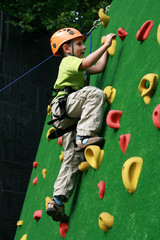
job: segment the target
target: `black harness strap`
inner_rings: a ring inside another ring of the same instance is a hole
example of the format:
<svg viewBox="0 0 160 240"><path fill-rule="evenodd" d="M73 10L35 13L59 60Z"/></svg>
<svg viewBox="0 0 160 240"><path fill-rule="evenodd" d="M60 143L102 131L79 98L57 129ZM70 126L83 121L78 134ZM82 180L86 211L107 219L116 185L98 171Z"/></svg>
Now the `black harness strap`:
<svg viewBox="0 0 160 240"><path fill-rule="evenodd" d="M67 93L63 96L64 97L59 99L60 115L56 115L52 113L52 115L55 119L52 120L47 123L49 125L53 125L54 127L54 122L63 120L64 118L68 118L72 119L67 115L66 110L66 105L67 99L69 95L70 94L76 91L77 90L75 90L70 87L67 87L62 90L59 91L64 91ZM51 139L57 138L70 131L71 131L76 128L76 125L72 125L74 126L71 126L65 129L62 129L58 128L48 136ZM58 92L56 89L56 94L57 96Z"/></svg>
<svg viewBox="0 0 160 240"><path fill-rule="evenodd" d="M57 129L51 133L50 134L48 137L50 139L54 139L64 135L64 134L73 130L76 129L77 124L73 125L65 129L59 129L61 128Z"/></svg>

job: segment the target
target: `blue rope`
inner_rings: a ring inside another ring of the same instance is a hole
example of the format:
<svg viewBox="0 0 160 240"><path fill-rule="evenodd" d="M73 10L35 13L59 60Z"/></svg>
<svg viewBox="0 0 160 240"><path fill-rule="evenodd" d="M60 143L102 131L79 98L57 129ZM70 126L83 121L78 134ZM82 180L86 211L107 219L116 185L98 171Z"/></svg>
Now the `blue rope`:
<svg viewBox="0 0 160 240"><path fill-rule="evenodd" d="M46 59L31 69L16 79L12 82L6 86L4 88L0 89L0 93L7 89L9 87L14 84L19 80L31 72L35 69L37 68L42 64L48 60L52 57L54 56L52 55L50 56ZM89 55L91 53L92 45L92 35L90 34L89 33L90 37L90 48ZM87 78L87 83L89 86L90 76L91 75L88 75Z"/></svg>
<svg viewBox="0 0 160 240"><path fill-rule="evenodd" d="M31 72L42 64L48 60L52 57L54 56L52 55L50 56L46 59L31 69L19 77L9 84L0 90L0 93L4 91L6 89L12 85L25 76Z"/></svg>
<svg viewBox="0 0 160 240"><path fill-rule="evenodd" d="M90 46L89 55L91 53L92 49L92 34L90 34ZM90 79L90 75L87 75L87 80L86 78L87 84L88 85L89 85Z"/></svg>

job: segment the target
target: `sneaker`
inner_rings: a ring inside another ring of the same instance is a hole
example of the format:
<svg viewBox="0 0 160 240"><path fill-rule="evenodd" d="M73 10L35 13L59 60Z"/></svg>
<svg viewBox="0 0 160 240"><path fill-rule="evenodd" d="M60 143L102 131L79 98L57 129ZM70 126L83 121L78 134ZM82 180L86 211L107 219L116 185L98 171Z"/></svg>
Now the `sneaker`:
<svg viewBox="0 0 160 240"><path fill-rule="evenodd" d="M57 204L54 200L51 200L48 204L48 209L47 207L46 213L50 216L51 216L54 221L68 222L69 218L66 214L65 216L64 210L65 212L64 205L61 205L63 206Z"/></svg>
<svg viewBox="0 0 160 240"><path fill-rule="evenodd" d="M105 140L103 137L89 137L83 136L85 137L79 136L76 139L76 144L75 151L84 151L85 148L90 145L97 145L101 147L102 148L104 144Z"/></svg>

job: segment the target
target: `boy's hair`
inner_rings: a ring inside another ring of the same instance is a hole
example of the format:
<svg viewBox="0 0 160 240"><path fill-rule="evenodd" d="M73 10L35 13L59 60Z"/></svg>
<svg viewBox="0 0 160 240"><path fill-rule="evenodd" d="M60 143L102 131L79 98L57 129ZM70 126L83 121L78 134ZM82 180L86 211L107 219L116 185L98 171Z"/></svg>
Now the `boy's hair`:
<svg viewBox="0 0 160 240"><path fill-rule="evenodd" d="M62 57L66 56L65 55L63 48L63 45L66 44L70 46L72 41L73 40L70 40L62 44L60 48L59 49L58 54Z"/></svg>

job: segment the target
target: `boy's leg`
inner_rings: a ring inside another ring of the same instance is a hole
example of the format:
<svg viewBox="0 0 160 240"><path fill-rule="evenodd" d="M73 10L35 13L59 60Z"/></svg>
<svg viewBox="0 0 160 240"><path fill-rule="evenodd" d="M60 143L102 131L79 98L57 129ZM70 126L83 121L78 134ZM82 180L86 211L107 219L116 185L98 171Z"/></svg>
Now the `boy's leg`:
<svg viewBox="0 0 160 240"><path fill-rule="evenodd" d="M71 117L80 118L80 119L77 125L77 135L78 137L76 142L79 147L76 148L76 151L80 150L84 146L86 146L92 144L104 144L104 139L99 137L93 137L98 135L99 131L100 131L103 118L103 112L105 100L105 93L101 90L95 87L88 86L76 92L69 95L66 106L67 113L69 117Z"/></svg>
<svg viewBox="0 0 160 240"><path fill-rule="evenodd" d="M65 221L66 217L67 217L64 212L64 207L63 202L67 202L71 196L75 186L79 172L78 165L84 160L84 156L83 153L79 153L75 152L74 139L75 141L76 131L74 131L64 134L62 141L63 142L64 150L64 158L57 178L54 185L53 199L48 205L47 214L51 216L52 216L53 220L58 221Z"/></svg>

